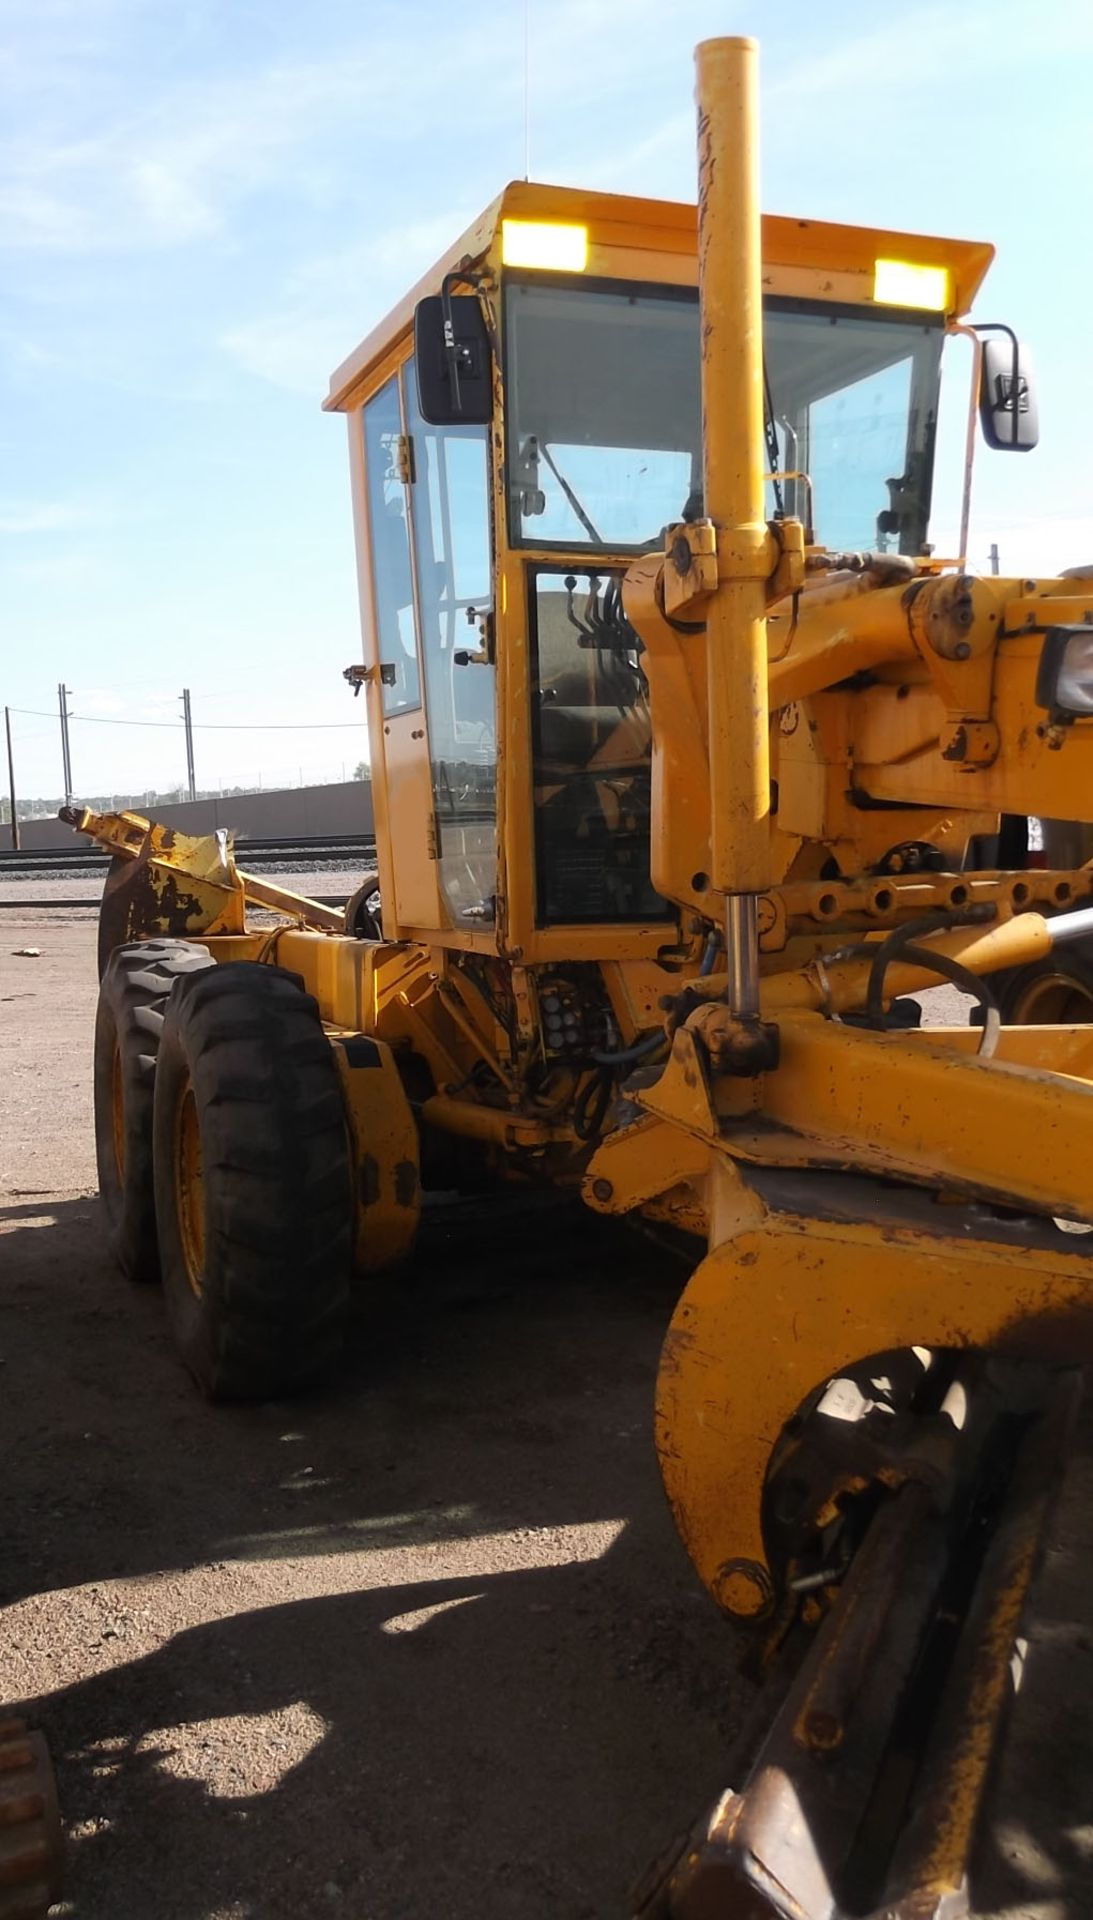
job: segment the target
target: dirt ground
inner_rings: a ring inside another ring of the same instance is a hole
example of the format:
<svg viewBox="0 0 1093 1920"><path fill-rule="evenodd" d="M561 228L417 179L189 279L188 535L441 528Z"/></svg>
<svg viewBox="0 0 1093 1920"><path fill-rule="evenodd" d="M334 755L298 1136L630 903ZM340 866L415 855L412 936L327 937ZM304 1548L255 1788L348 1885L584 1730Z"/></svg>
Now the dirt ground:
<svg viewBox="0 0 1093 1920"><path fill-rule="evenodd" d="M212 1411L175 1362L155 1291L127 1288L107 1263L96 1199L89 1072L95 988L93 914L4 911L0 931L0 1700L29 1702L56 1755L68 1840L67 1914L83 1920L279 1920L329 1912L363 1920L623 1920L627 1888L653 1855L729 1782L725 1756L750 1696L735 1672L736 1642L694 1579L668 1518L651 1449L650 1402L660 1338L681 1276L606 1224L564 1207L457 1203L432 1210L415 1270L360 1306L346 1366L333 1387L301 1403ZM1086 1526L1093 1476L1079 1459L1063 1493L1011 1744L976 1870L976 1911L1072 1920L1093 1913L1089 1703L1093 1673Z"/></svg>

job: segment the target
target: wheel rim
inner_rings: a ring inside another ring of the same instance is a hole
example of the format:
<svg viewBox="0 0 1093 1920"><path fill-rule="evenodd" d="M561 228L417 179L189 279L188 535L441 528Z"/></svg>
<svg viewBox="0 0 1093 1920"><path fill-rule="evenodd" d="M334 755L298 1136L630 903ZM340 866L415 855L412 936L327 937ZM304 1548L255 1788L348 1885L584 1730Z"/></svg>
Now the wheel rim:
<svg viewBox="0 0 1093 1920"><path fill-rule="evenodd" d="M1050 972L1027 982L1016 996L1010 1018L1011 1024L1081 1024L1093 1021L1093 990L1072 976L1061 972Z"/></svg>
<svg viewBox="0 0 1093 1920"><path fill-rule="evenodd" d="M125 1147L125 1111L122 1060L120 1045L115 1038L112 1062L111 1081L111 1115L113 1148L118 1187L124 1186L126 1152Z"/></svg>
<svg viewBox="0 0 1093 1920"><path fill-rule="evenodd" d="M205 1202L202 1145L196 1101L192 1084L187 1082L176 1110L175 1153L175 1188L176 1210L182 1252L189 1284L196 1298L202 1295L205 1249Z"/></svg>

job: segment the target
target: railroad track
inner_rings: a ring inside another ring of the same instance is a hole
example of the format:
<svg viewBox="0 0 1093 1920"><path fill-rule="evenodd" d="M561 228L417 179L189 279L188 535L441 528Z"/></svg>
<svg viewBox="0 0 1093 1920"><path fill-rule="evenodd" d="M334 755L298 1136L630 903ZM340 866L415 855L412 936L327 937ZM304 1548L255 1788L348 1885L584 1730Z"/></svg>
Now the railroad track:
<svg viewBox="0 0 1093 1920"><path fill-rule="evenodd" d="M239 839L235 845L236 860L245 870L260 871L265 869L308 870L329 867L365 867L375 862L375 839L358 836L302 836L273 839ZM0 882L5 880L78 878L106 872L111 856L98 848L75 845L71 848L25 849L18 851L0 851Z"/></svg>
<svg viewBox="0 0 1093 1920"><path fill-rule="evenodd" d="M16 910L24 913L64 909L75 910L97 910L101 904L101 896L77 897L69 896L45 898L27 897L20 893L12 897L0 898L0 912L6 910ZM310 896L317 904L334 907L344 907L349 895L315 893Z"/></svg>

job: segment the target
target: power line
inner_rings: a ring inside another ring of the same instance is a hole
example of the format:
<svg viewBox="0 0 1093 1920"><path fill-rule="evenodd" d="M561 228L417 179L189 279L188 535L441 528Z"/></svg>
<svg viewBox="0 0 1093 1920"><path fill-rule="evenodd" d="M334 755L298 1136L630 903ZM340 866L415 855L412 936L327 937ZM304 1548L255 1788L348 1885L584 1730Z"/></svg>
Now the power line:
<svg viewBox="0 0 1093 1920"><path fill-rule="evenodd" d="M193 723L193 731L260 731L285 730L294 732L324 730L361 730L364 722L359 719L350 723ZM162 729L178 732L182 723L177 721L156 722L81 715L69 713L69 722ZM12 708L12 712L37 717L56 718L43 710Z"/></svg>

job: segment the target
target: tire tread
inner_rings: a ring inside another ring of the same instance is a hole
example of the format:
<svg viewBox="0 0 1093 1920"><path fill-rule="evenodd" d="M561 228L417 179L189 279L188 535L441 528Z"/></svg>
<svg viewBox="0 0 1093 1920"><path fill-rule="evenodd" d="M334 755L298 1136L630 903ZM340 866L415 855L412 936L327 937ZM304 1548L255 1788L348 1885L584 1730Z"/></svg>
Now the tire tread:
<svg viewBox="0 0 1093 1920"><path fill-rule="evenodd" d="M153 1282L160 1277L155 1214L152 1133L154 1079L166 1005L176 981L214 967L208 948L188 941L159 939L122 945L111 952L100 983L94 1046L94 1109L99 1188L107 1218L110 1251L128 1279ZM114 1156L113 1125L113 1062L116 1043L121 1057L126 1144L124 1177L119 1182Z"/></svg>
<svg viewBox="0 0 1093 1920"><path fill-rule="evenodd" d="M274 967L239 961L179 983L168 1010L162 1047L170 1072L158 1085L155 1122L160 1246L169 1309L182 1356L212 1399L261 1400L306 1386L329 1369L339 1351L348 1309L352 1219L347 1130L336 1065L313 998L303 991L297 977ZM184 1072L197 1098L205 1168L206 1250L204 1285L199 1298L189 1285L175 1216L174 1175L165 1158L173 1147L173 1105Z"/></svg>

